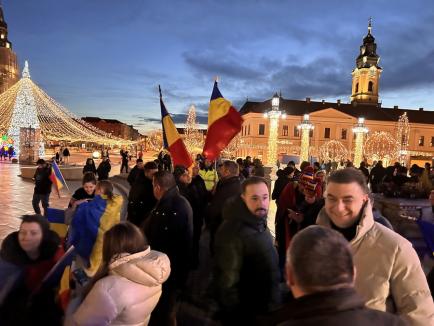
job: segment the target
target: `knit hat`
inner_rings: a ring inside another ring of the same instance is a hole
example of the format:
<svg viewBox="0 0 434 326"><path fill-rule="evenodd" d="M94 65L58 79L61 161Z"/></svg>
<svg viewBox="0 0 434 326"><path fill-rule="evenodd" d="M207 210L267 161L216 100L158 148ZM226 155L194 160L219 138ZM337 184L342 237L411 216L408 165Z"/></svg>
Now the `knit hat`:
<svg viewBox="0 0 434 326"><path fill-rule="evenodd" d="M299 181L303 186L309 183L314 181L314 171L313 167L309 166L302 171L302 172L300 176Z"/></svg>

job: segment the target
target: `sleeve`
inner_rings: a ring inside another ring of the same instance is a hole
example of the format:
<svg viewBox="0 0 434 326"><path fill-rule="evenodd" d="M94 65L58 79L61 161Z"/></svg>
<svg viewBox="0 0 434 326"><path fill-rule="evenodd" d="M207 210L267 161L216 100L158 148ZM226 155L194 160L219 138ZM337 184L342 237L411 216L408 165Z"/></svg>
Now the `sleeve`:
<svg viewBox="0 0 434 326"><path fill-rule="evenodd" d="M11 291L16 285L22 276L22 271L16 266L10 263L4 261L0 259L0 278L1 282L0 283L0 307Z"/></svg>
<svg viewBox="0 0 434 326"><path fill-rule="evenodd" d="M239 238L230 239L229 242L227 238L217 234L215 244L215 289L218 301L221 306L223 311L230 312L236 311L239 304L239 289L238 289L240 278L240 274L243 262L242 256L243 258L242 247ZM222 229L217 232L225 231Z"/></svg>
<svg viewBox="0 0 434 326"><path fill-rule="evenodd" d="M421 266L419 258L410 243L404 243L399 246L396 255L391 277L391 288L393 299L397 309L397 313L411 325L415 326L434 325L434 303L428 286L427 281Z"/></svg>
<svg viewBox="0 0 434 326"><path fill-rule="evenodd" d="M119 313L118 308L107 288L107 283L106 285L103 279L96 283L72 317L73 322L69 325L78 325L82 326L91 325L110 325Z"/></svg>

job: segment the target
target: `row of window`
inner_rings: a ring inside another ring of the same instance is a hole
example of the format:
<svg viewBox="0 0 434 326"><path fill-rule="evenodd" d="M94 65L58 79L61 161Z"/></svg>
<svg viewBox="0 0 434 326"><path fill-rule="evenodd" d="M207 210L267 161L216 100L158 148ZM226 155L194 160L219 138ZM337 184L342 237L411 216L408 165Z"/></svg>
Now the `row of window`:
<svg viewBox="0 0 434 326"><path fill-rule="evenodd" d="M425 146L425 136L419 136L418 141L418 145L422 147ZM430 145L432 147L434 147L434 138L432 135Z"/></svg>
<svg viewBox="0 0 434 326"><path fill-rule="evenodd" d="M372 92L373 90L373 85L374 85L372 81L369 81L368 86L368 92ZM355 87L355 93L358 93L359 89L359 83L357 83Z"/></svg>
<svg viewBox="0 0 434 326"><path fill-rule="evenodd" d="M241 129L242 136L250 135L250 125L246 125ZM289 126L287 125L283 125L282 127L282 131L281 136L289 136ZM259 124L258 127L258 135L265 135L265 124ZM324 128L324 136L325 140L330 138L331 129L329 128ZM347 137L347 129L341 129L341 139L346 141ZM296 127L298 126L294 126L293 133L293 137L300 137L300 130ZM313 137L313 130L310 130L310 137Z"/></svg>

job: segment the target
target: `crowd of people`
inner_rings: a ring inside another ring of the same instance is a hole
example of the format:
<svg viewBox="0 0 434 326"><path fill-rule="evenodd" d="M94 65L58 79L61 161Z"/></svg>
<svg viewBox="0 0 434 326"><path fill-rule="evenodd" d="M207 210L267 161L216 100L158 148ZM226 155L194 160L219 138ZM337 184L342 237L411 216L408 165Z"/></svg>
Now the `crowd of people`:
<svg viewBox="0 0 434 326"><path fill-rule="evenodd" d="M127 221L121 221L122 196L114 194L111 182L101 178L91 158L85 164L82 186L73 195L65 212L65 223L69 225L67 237L63 239L49 229L47 219L41 215L40 200L46 215L50 185L47 181L48 165L40 159L35 175L34 215L24 216L19 230L5 238L0 251L0 279L5 281L0 282L0 325L16 325L34 323L50 325L172 325L183 324L179 318L180 303L195 289L189 279L195 271L208 266L211 273L205 276L206 290L197 309L206 310L209 324L220 325L406 325L434 325L434 304L430 289L419 259L410 242L395 232L386 219L373 213L371 190L378 191L387 179L377 182L379 162L366 174L363 168L343 167L329 172L320 164L301 163L298 168L293 161L278 171L272 192L260 159L250 158L213 162L198 155L192 167L160 164L160 160L145 162L139 157L127 177L129 185ZM40 287L46 275L70 248L74 248L74 258L71 268L71 288L68 307L59 308L58 284ZM267 225L270 200L276 200L275 238ZM391 177L396 177L400 168L396 165ZM420 171L419 181L425 172Z"/></svg>

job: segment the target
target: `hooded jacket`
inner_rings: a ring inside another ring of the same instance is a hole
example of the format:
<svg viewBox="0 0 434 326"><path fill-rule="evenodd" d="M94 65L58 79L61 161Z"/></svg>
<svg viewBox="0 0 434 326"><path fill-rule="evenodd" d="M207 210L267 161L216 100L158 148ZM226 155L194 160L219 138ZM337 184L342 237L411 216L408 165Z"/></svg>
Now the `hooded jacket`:
<svg viewBox="0 0 434 326"><path fill-rule="evenodd" d="M357 228L355 237L350 242L354 257L354 264L357 270L356 274L355 287L358 292L366 300L366 304L369 308L396 313L414 326L434 325L434 304L418 257L410 242L395 232L374 221L371 205L368 201ZM323 207L318 216L317 224L331 228L331 221Z"/></svg>
<svg viewBox="0 0 434 326"><path fill-rule="evenodd" d="M169 258L165 254L152 250L148 247L145 251L134 254L123 254L117 259L111 262L109 269L109 275L97 281L78 309L71 318L67 321L65 325L148 325L149 320L151 313L157 304L162 292L162 284L168 279L170 272L170 265Z"/></svg>
<svg viewBox="0 0 434 326"><path fill-rule="evenodd" d="M266 223L266 218L259 218L250 212L241 198L237 197L228 202L225 206L223 212L224 222L217 231L215 243L215 266L214 273L215 281L213 289L216 293L216 297L223 311L237 315L249 315L252 319L255 314L268 311L280 301L279 292L279 274L277 253L273 244L273 240Z"/></svg>

